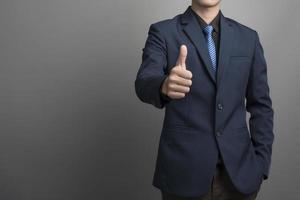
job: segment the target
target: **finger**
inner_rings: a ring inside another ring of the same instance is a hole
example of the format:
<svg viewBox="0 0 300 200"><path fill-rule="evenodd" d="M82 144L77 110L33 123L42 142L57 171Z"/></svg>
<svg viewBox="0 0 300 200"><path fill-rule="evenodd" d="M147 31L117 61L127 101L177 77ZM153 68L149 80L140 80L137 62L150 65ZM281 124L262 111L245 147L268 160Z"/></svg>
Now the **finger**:
<svg viewBox="0 0 300 200"><path fill-rule="evenodd" d="M170 91L175 92L177 92L186 93L190 91L190 87L180 85L176 84L170 84L169 87Z"/></svg>
<svg viewBox="0 0 300 200"><path fill-rule="evenodd" d="M178 65L184 68L186 68L186 63L185 65L187 54L187 49L186 45L181 45L180 48L180 50L176 65Z"/></svg>
<svg viewBox="0 0 300 200"><path fill-rule="evenodd" d="M189 88L192 84L192 80L183 78L179 76L174 75L176 76L171 75L169 78L169 80L171 83L175 83L183 86L188 86Z"/></svg>
<svg viewBox="0 0 300 200"><path fill-rule="evenodd" d="M181 99L181 98L185 97L185 93L177 92L170 91L168 94L168 96L172 98L173 99Z"/></svg>
<svg viewBox="0 0 300 200"><path fill-rule="evenodd" d="M192 72L188 70L183 70L177 69L179 70L175 69L175 73L179 76L186 79L192 79Z"/></svg>

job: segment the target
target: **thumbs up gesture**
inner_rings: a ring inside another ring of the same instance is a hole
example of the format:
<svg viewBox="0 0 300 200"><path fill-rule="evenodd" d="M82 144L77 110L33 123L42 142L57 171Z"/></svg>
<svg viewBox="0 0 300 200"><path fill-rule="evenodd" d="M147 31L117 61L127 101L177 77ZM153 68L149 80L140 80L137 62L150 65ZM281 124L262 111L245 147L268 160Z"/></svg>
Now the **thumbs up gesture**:
<svg viewBox="0 0 300 200"><path fill-rule="evenodd" d="M192 75L191 71L187 70L186 67L187 48L186 45L181 45L179 55L177 59L176 66L173 67L168 76L165 80L162 87L162 93L163 93L168 96L172 99L179 99L184 98L186 93L190 92L190 87L192 84Z"/></svg>

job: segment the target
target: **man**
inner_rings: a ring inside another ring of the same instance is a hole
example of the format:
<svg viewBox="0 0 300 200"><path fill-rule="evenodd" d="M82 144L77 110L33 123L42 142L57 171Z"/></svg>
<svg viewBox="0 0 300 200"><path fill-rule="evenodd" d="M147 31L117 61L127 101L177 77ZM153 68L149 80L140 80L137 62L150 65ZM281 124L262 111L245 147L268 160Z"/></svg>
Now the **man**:
<svg viewBox="0 0 300 200"><path fill-rule="evenodd" d="M142 62L135 81L135 90L139 99L160 109L165 108L165 113L153 180L153 185L161 190L162 198L166 200L177 199L216 199L220 200L231 199L245 200L255 199L263 181L269 177L273 139L273 115L272 102L270 98L267 74L267 67L262 46L256 31L232 19L225 17L220 9L220 0L192 0L192 5L187 8L185 12L174 17L151 24L143 51ZM246 121L246 112L250 112L249 130Z"/></svg>

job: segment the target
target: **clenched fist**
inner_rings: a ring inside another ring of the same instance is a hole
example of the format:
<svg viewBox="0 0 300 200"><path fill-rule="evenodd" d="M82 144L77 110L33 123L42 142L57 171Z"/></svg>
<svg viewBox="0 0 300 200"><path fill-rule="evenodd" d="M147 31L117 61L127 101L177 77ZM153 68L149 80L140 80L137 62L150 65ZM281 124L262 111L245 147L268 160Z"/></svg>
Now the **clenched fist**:
<svg viewBox="0 0 300 200"><path fill-rule="evenodd" d="M184 95L190 91L190 87L192 84L192 75L191 71L187 70L186 67L185 60L186 62L187 52L187 48L185 45L181 45L180 50L180 52L175 66L171 69L170 73L166 79L165 80L162 86L162 93L163 93L172 99L180 99L184 97L186 96Z"/></svg>

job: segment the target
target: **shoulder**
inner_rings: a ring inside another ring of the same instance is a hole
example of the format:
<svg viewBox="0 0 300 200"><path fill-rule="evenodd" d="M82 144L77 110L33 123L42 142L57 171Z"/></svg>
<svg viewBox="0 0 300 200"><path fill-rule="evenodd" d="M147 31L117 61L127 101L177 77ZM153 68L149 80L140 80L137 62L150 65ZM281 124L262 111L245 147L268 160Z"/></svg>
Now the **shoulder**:
<svg viewBox="0 0 300 200"><path fill-rule="evenodd" d="M175 29L180 19L180 15L182 14L179 14L171 18L164 19L151 23L149 28L150 30L154 30L160 32L162 34L166 34L170 31Z"/></svg>
<svg viewBox="0 0 300 200"><path fill-rule="evenodd" d="M255 29L244 24L238 21L228 17L225 17L229 23L230 23L233 28L241 34L247 35L252 37L256 37L257 33L258 34L256 30Z"/></svg>
<svg viewBox="0 0 300 200"><path fill-rule="evenodd" d="M253 41L255 43L258 39L259 38L257 30L242 23L238 21L228 17L225 17L226 19L230 24L238 35L245 39L249 41Z"/></svg>

